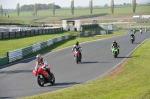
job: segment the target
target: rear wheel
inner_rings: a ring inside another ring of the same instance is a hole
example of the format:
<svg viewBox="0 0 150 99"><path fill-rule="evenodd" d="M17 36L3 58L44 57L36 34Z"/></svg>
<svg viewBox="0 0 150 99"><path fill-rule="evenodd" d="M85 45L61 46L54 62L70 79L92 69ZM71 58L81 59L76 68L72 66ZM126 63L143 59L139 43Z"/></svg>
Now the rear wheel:
<svg viewBox="0 0 150 99"><path fill-rule="evenodd" d="M81 57L79 57L79 62L81 62Z"/></svg>
<svg viewBox="0 0 150 99"><path fill-rule="evenodd" d="M39 86L43 87L45 83L45 81L42 75L38 75L37 77L37 81L39 85Z"/></svg>
<svg viewBox="0 0 150 99"><path fill-rule="evenodd" d="M134 40L132 38L131 41L133 45Z"/></svg>

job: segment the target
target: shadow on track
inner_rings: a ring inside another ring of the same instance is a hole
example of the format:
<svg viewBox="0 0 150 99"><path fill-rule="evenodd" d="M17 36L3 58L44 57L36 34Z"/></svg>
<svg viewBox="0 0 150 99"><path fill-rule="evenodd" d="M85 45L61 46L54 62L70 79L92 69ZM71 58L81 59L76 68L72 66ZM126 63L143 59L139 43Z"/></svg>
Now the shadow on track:
<svg viewBox="0 0 150 99"><path fill-rule="evenodd" d="M51 86L56 87L58 87L56 88L61 87L62 89L63 85L65 89L66 86L77 85L75 84L80 84L82 83L72 82L64 82L60 83L56 83L53 85L49 84L49 85L43 87Z"/></svg>
<svg viewBox="0 0 150 99"><path fill-rule="evenodd" d="M140 43L132 43L135 44L142 44Z"/></svg>
<svg viewBox="0 0 150 99"><path fill-rule="evenodd" d="M119 58L132 58L130 57L116 57Z"/></svg>
<svg viewBox="0 0 150 99"><path fill-rule="evenodd" d="M14 97L0 97L0 99L12 99Z"/></svg>
<svg viewBox="0 0 150 99"><path fill-rule="evenodd" d="M111 63L109 62L104 62L92 61L85 61L87 62L82 62L78 64L87 64L100 63Z"/></svg>
<svg viewBox="0 0 150 99"><path fill-rule="evenodd" d="M33 70L15 70L13 71L1 71L0 74L9 74L22 73L30 73L31 71L31 74Z"/></svg>

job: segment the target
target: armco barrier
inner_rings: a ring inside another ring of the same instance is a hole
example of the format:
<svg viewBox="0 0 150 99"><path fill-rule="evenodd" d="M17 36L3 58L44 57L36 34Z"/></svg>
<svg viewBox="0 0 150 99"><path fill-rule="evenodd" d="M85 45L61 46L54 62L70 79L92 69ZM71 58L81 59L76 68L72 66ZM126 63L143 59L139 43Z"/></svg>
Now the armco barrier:
<svg viewBox="0 0 150 99"><path fill-rule="evenodd" d="M96 35L100 35L114 33L112 32L108 32L104 30L102 31L94 31L86 32L82 32L78 33L78 36L81 37L88 37Z"/></svg>
<svg viewBox="0 0 150 99"><path fill-rule="evenodd" d="M21 59L25 56L38 51L53 44L61 41L64 40L71 38L71 35L65 35L67 36L62 36L48 40L44 42L37 43L27 47L15 50L7 52L8 61L9 63L15 61L19 59Z"/></svg>
<svg viewBox="0 0 150 99"><path fill-rule="evenodd" d="M0 66L3 65L4 65L8 63L8 59L7 56L4 56L0 57Z"/></svg>

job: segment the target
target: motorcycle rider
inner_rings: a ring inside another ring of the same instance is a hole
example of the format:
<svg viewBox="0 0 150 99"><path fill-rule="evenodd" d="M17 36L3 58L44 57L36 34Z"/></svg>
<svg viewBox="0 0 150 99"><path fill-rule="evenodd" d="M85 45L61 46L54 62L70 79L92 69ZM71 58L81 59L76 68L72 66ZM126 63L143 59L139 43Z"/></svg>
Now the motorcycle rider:
<svg viewBox="0 0 150 99"><path fill-rule="evenodd" d="M130 36L131 37L135 40L135 36L132 32Z"/></svg>
<svg viewBox="0 0 150 99"><path fill-rule="evenodd" d="M113 47L117 47L118 49L118 55L120 53L119 49L120 47L116 41L117 40L114 40L112 45L111 46L111 50Z"/></svg>
<svg viewBox="0 0 150 99"><path fill-rule="evenodd" d="M140 28L140 33L142 33L142 28Z"/></svg>
<svg viewBox="0 0 150 99"><path fill-rule="evenodd" d="M42 64L42 67L49 75L48 79L49 78L50 81L50 70L48 69L48 65L46 61L46 59L45 61L41 54L38 54L36 57L37 61L36 59L36 64L35 68L36 70L40 67L41 67Z"/></svg>
<svg viewBox="0 0 150 99"><path fill-rule="evenodd" d="M133 33L135 34L136 33L136 29L133 29Z"/></svg>
<svg viewBox="0 0 150 99"><path fill-rule="evenodd" d="M79 46L79 42L77 41L74 46L73 45L72 51L74 51L74 49L79 52L80 57L82 58L82 56L81 52L82 48Z"/></svg>
<svg viewBox="0 0 150 99"><path fill-rule="evenodd" d="M147 32L147 29L145 27L145 32Z"/></svg>

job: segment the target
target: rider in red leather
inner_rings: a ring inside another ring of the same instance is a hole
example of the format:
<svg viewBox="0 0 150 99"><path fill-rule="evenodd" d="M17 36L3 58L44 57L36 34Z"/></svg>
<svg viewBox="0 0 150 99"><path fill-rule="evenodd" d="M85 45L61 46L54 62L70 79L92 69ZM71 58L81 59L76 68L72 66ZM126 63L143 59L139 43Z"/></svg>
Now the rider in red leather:
<svg viewBox="0 0 150 99"><path fill-rule="evenodd" d="M46 67L48 67L48 65L46 61L47 60L44 60L42 56L39 54L35 57L37 58L35 69L37 69L42 66L43 69L47 72L48 72L49 76L50 74L50 70Z"/></svg>

